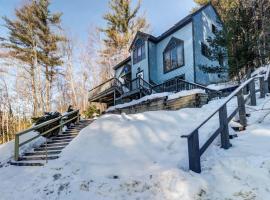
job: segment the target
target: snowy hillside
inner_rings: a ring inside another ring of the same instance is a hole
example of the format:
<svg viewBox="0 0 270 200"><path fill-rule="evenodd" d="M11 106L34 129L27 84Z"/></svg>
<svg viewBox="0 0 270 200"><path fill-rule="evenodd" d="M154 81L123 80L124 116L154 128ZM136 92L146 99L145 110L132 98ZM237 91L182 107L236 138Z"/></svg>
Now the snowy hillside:
<svg viewBox="0 0 270 200"><path fill-rule="evenodd" d="M270 116L270 97L259 100L258 106L248 108L251 115L248 119L248 126L246 131L238 133L238 137L232 140L233 147L227 151L220 149L218 140L202 157L202 174L197 174L188 171L187 156L187 142L179 136L192 132L193 128L205 119L223 100L213 101L201 108L188 108L177 111L165 111L149 112L132 115L105 115L81 131L80 135L73 140L62 153L60 159L50 162L43 167L36 168L7 166L0 168L0 199L61 199L65 200L84 199L99 200L126 199L137 200L141 199L150 200L210 200L223 200L227 199L238 200L264 200L269 198L270 194ZM218 125L217 115L200 133L201 141L205 140ZM235 102L227 105L229 110L235 107Z"/></svg>

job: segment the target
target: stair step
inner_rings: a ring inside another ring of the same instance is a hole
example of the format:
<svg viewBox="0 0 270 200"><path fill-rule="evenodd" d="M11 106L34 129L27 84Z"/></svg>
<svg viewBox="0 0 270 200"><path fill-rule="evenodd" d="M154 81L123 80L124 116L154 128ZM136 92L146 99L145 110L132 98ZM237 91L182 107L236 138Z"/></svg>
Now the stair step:
<svg viewBox="0 0 270 200"><path fill-rule="evenodd" d="M44 164L43 163L39 163L27 162L11 162L8 164L15 166L44 166Z"/></svg>
<svg viewBox="0 0 270 200"><path fill-rule="evenodd" d="M47 146L48 149L52 147L64 147L68 145L69 143L64 142L66 143L62 142L64 143L59 143L47 144ZM43 144L39 147L42 148L46 148L46 145L44 144Z"/></svg>
<svg viewBox="0 0 270 200"><path fill-rule="evenodd" d="M52 138L50 142L50 143L60 141L65 141L69 142L73 140L73 138ZM49 143L49 142L48 141L48 143Z"/></svg>
<svg viewBox="0 0 270 200"><path fill-rule="evenodd" d="M50 139L57 139L55 138L60 139L72 139L76 137L74 134L74 136L70 136L60 135L58 136L53 137Z"/></svg>
<svg viewBox="0 0 270 200"><path fill-rule="evenodd" d="M68 130L64 131L64 134L78 134L79 132L79 130Z"/></svg>
<svg viewBox="0 0 270 200"><path fill-rule="evenodd" d="M52 155L59 154L62 152L60 151L51 151L45 152L47 151L42 152L44 151L40 152L37 151L37 152L24 153L24 156L28 156L43 155L47 155L45 154Z"/></svg>
<svg viewBox="0 0 270 200"><path fill-rule="evenodd" d="M48 147L47 150L50 151L57 151L61 150L65 148L64 146L60 147ZM35 148L34 151L46 151L46 148L42 147L38 148Z"/></svg>
<svg viewBox="0 0 270 200"><path fill-rule="evenodd" d="M79 134L75 133L63 133L62 135L54 136L57 137L75 137Z"/></svg>
<svg viewBox="0 0 270 200"><path fill-rule="evenodd" d="M48 160L52 160L57 159L60 157L58 156L47 156L49 157L43 156L21 156L23 157L19 157L19 161L34 160L46 160L47 159Z"/></svg>

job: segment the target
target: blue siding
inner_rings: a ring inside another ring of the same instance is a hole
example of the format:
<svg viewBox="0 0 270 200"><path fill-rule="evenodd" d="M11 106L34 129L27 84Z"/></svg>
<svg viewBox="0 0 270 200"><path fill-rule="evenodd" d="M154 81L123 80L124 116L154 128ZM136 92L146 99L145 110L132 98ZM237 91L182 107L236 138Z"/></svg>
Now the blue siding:
<svg viewBox="0 0 270 200"><path fill-rule="evenodd" d="M154 77L157 77L157 67L156 50L156 44L150 41L148 42L149 48L149 61L150 75L149 79L153 82L156 83L156 78Z"/></svg>
<svg viewBox="0 0 270 200"><path fill-rule="evenodd" d="M133 51L131 51L131 61L132 65L131 69L132 75L132 79L135 79L139 69L144 71L144 79L148 82L152 81L157 84L163 83L165 81L181 75L185 75L186 80L191 82L195 82L200 84L207 85L214 82L218 82L222 81L217 74L209 74L205 73L199 69L199 65L217 66L218 62L214 62L203 56L201 52L201 42L208 44L206 39L210 36L215 36L212 32L212 24L219 28L220 24L216 21L219 19L213 7L211 6L207 6L192 16L192 21L190 17L190 21L178 30L174 32L170 35L163 39L158 40L158 43L152 42L154 40L145 40L145 59L139 62L140 63L133 64ZM163 53L165 49L172 37L174 37L184 41L184 53L185 65L181 67L164 74ZM122 69L122 67L115 71L116 77L119 77L119 74ZM227 72L225 76L227 77Z"/></svg>
<svg viewBox="0 0 270 200"><path fill-rule="evenodd" d="M149 81L149 75L148 58L148 43L149 42L145 41L145 46L146 50L145 48L146 57L145 59L135 64L133 64L133 50L132 53L132 79L135 79L139 68L141 69L139 70L143 70L144 74L143 77L144 75L144 81L145 79L148 83Z"/></svg>
<svg viewBox="0 0 270 200"><path fill-rule="evenodd" d="M223 81L219 78L217 74L209 74L205 73L199 69L199 65L217 66L219 64L215 61L211 61L206 57L202 55L201 50L201 42L202 42L208 45L207 39L209 36L213 37L214 35L212 32L212 24L213 24L220 29L222 28L218 22L217 24L218 17L212 6L207 6L206 8L197 14L193 17L194 35L194 46L195 52L194 50L195 58L195 77L197 83L206 85L211 83Z"/></svg>
<svg viewBox="0 0 270 200"><path fill-rule="evenodd" d="M157 73L154 73L152 78L156 83L161 83L177 76L185 74L185 79L193 83L194 79L193 50L193 45L192 28L192 24L191 22L176 32L172 34L168 37L164 39L157 44L156 45L156 72L153 68L152 72L153 71ZM184 50L185 64L183 67L179 68L167 73L164 73L163 66L163 52L172 37L174 37L180 39L184 41Z"/></svg>

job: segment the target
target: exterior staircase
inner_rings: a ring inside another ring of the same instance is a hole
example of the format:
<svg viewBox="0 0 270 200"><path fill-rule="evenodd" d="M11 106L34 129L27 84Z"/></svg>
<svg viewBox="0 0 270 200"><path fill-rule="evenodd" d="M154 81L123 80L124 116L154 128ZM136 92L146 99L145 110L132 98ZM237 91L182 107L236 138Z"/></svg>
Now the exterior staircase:
<svg viewBox="0 0 270 200"><path fill-rule="evenodd" d="M62 133L58 135L47 139L47 143L45 143L38 147L33 149L31 152L27 152L23 154L19 157L18 161L11 161L10 164L16 166L44 166L45 163L50 160L54 160L59 158L59 156L64 148L78 135L80 131L91 123L92 123L92 120L83 120L78 123L78 124L71 126L66 130Z"/></svg>

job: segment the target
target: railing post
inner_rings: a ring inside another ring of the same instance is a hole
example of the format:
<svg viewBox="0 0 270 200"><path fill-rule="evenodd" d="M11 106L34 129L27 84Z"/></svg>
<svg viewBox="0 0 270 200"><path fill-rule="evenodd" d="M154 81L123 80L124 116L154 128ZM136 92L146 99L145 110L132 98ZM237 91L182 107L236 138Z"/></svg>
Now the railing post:
<svg viewBox="0 0 270 200"><path fill-rule="evenodd" d="M60 127L59 134L62 134L63 130L63 124L64 120L63 122L63 117L61 117L60 122Z"/></svg>
<svg viewBox="0 0 270 200"><path fill-rule="evenodd" d="M265 88L264 81L264 77L260 77L259 79L260 83L260 98L265 98Z"/></svg>
<svg viewBox="0 0 270 200"><path fill-rule="evenodd" d="M15 136L15 143L14 156L14 160L17 161L19 160L19 136L17 133Z"/></svg>
<svg viewBox="0 0 270 200"><path fill-rule="evenodd" d="M80 121L80 112L78 110L76 123L79 123Z"/></svg>
<svg viewBox="0 0 270 200"><path fill-rule="evenodd" d="M264 81L264 84L265 94L269 93L269 88L268 79Z"/></svg>
<svg viewBox="0 0 270 200"><path fill-rule="evenodd" d="M198 130L196 130L187 138L188 140L188 146L189 164L189 169L197 173L201 173L200 153L199 147L199 143Z"/></svg>
<svg viewBox="0 0 270 200"><path fill-rule="evenodd" d="M255 87L255 83L254 79L249 83L250 93L250 105L252 106L256 106L256 94Z"/></svg>
<svg viewBox="0 0 270 200"><path fill-rule="evenodd" d="M238 106L239 110L239 116L240 124L244 127L248 126L247 125L246 112L244 98L242 89L237 95Z"/></svg>
<svg viewBox="0 0 270 200"><path fill-rule="evenodd" d="M229 137L229 132L228 123L227 112L227 108L226 104L224 105L223 105L219 111L219 117L221 132L221 148L228 149L233 145L230 144Z"/></svg>

